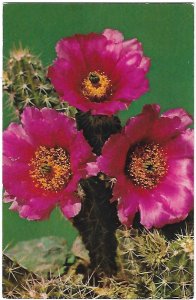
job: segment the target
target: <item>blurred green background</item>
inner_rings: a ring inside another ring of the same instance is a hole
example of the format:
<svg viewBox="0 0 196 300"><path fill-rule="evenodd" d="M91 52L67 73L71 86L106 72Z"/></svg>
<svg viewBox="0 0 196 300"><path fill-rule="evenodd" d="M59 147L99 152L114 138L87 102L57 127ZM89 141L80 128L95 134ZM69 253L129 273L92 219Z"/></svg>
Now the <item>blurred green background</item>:
<svg viewBox="0 0 196 300"><path fill-rule="evenodd" d="M9 55L9 51L21 42L23 46L28 47L35 54L39 54L45 65L50 65L55 57L55 46L57 41L63 37L72 35L76 33L101 32L106 28L112 28L120 30L124 35L126 39L137 38L142 42L145 54L151 58L151 67L148 77L150 81L150 91L129 107L128 111L123 111L119 115L124 124L128 117L140 112L143 105L147 103L160 103L163 111L170 108L183 107L191 113L193 113L193 23L194 12L192 4L166 4L139 4L128 3L124 4L110 3L33 3L10 3L4 5L4 22L3 29L4 33L3 48L5 60ZM54 211L48 221L34 222L21 219L16 213L8 211L9 205L4 204L3 209L3 239L4 247L9 243L13 244L21 240L26 240L43 236L53 235L66 237L70 246L77 233L70 223L63 218L58 210ZM8 112L4 106L3 127L7 127L10 121Z"/></svg>

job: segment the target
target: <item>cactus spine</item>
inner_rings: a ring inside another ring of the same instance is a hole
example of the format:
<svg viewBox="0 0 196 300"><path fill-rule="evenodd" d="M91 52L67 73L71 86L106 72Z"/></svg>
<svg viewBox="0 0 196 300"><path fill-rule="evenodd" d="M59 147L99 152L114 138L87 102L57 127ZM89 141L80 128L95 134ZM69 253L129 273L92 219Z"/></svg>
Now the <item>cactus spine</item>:
<svg viewBox="0 0 196 300"><path fill-rule="evenodd" d="M193 238L192 234L187 232L186 235L177 235L177 239L168 241L162 233L158 230L148 231L145 230L141 232L137 230L117 229L118 249L118 264L121 270L119 276L135 286L137 298L153 298L157 299L162 298L170 299L174 298L181 299L190 299L193 295Z"/></svg>
<svg viewBox="0 0 196 300"><path fill-rule="evenodd" d="M186 233L186 235L178 235L175 240L168 241L162 233L156 230L150 231L145 230L141 232L133 229L131 230L122 227L116 231L116 237L118 242L116 262L119 269L115 275L107 277L103 274L97 282L93 281L94 272L90 274L88 278L84 272L79 271L79 265L81 270L82 259L78 259L62 274L56 277L44 278L42 274L38 275L30 272L5 256L3 263L3 271L4 295L8 298L39 298L57 298L55 299L85 298L96 299L94 298L123 299L189 299L193 297L193 237L191 233ZM102 250L97 249L97 252Z"/></svg>
<svg viewBox="0 0 196 300"><path fill-rule="evenodd" d="M30 106L35 106L39 108L47 107L56 109L65 113L70 116L75 116L75 110L73 107L69 107L66 102L61 102L58 96L51 85L49 80L46 76L47 69L43 67L41 60L30 52L28 49L25 49L21 47L10 52L10 57L7 62L5 70L3 74L3 88L4 92L8 94L10 106L17 110L18 114L22 113L25 107Z"/></svg>

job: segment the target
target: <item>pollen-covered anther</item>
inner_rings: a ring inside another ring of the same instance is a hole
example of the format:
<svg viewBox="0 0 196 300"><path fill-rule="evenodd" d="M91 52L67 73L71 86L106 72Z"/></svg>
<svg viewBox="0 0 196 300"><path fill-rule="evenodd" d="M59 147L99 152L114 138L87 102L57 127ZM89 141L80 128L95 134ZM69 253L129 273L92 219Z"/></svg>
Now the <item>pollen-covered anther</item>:
<svg viewBox="0 0 196 300"><path fill-rule="evenodd" d="M167 159L166 154L162 148L157 144L152 143L150 144L138 145L129 151L126 168L128 175L135 185L139 186L145 189L151 189L157 186L161 179L164 177L168 170Z"/></svg>
<svg viewBox="0 0 196 300"><path fill-rule="evenodd" d="M42 188L47 191L53 191L57 192L65 187L69 181L72 175L70 162L70 158L68 152L64 149L60 147L51 148L47 148L44 146L40 146L36 152L34 157L31 160L29 164L30 168L29 174L33 181L36 187Z"/></svg>
<svg viewBox="0 0 196 300"><path fill-rule="evenodd" d="M112 87L111 80L106 76L104 72L94 71L88 74L87 78L84 79L82 83L82 87L81 87L83 95L88 99L93 102L100 102L105 101L108 97L112 95Z"/></svg>

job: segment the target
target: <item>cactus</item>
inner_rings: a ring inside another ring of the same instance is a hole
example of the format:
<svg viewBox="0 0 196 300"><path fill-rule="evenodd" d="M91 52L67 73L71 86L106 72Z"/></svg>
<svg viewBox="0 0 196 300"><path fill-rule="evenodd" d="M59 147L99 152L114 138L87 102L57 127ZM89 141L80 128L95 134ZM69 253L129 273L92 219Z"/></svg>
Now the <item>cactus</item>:
<svg viewBox="0 0 196 300"><path fill-rule="evenodd" d="M61 277L54 278L49 280L42 278L36 280L29 278L26 283L20 291L21 298L30 299L63 299L80 298L78 299L94 298L94 294L93 289L94 288L87 284L81 282L83 281L79 278L77 282L74 282L74 278L66 276L68 277Z"/></svg>
<svg viewBox="0 0 196 300"><path fill-rule="evenodd" d="M2 279L3 287L3 293L4 297L12 299L16 298L20 298L20 292L18 288L18 286L22 286L26 281L27 277L30 276L33 278L37 277L34 273L30 273L27 269L17 263L16 260L12 260L7 254L3 253L3 259L2 263L3 267L3 281Z"/></svg>
<svg viewBox="0 0 196 300"><path fill-rule="evenodd" d="M87 113L80 111L78 111L75 116L76 117L77 125L79 130L83 130L83 133L85 137L93 149L94 153L100 156L102 147L107 139L109 138L111 134L114 134L121 131L121 124L120 119L116 116L109 116L101 115L95 116L91 115L88 111Z"/></svg>
<svg viewBox="0 0 196 300"><path fill-rule="evenodd" d="M117 269L115 258L116 254L117 243L115 235L115 231L119 225L119 220L117 216L116 202L110 203L110 199L112 198L112 183L108 177L101 173L96 176L93 176L87 179L81 181L80 185L83 191L83 198L81 211L77 216L73 218L73 224L78 230L89 253L91 263L90 267L92 271L96 268L96 270L98 277L102 274L111 275L116 273ZM118 133L121 129L121 123L118 117L112 116L111 117L105 116L92 116L89 112L85 113L78 111L75 116L77 124L79 130L83 130L83 134L93 149L93 152L99 156L101 153L102 147L111 134Z"/></svg>
<svg viewBox="0 0 196 300"><path fill-rule="evenodd" d="M176 298L180 299L191 298L193 295L193 237L191 232L188 232L184 235L178 235L175 240L168 241L161 231L156 230L150 231L144 230L141 232L133 229L130 231L122 228L117 230L118 247L117 254L118 252L117 259L120 271L118 275L136 286L135 287L137 298L168 298L166 299Z"/></svg>
<svg viewBox="0 0 196 300"><path fill-rule="evenodd" d="M188 299L193 296L193 239L190 234L190 236L178 236L177 240L170 243L168 250L169 257L163 266L163 271L158 275L155 278L157 288L156 294L157 298L163 297L166 298L179 298Z"/></svg>
<svg viewBox="0 0 196 300"><path fill-rule="evenodd" d="M112 180L100 172L98 175L80 181L78 193L82 200L82 207L80 213L72 220L81 235L84 246L79 240L71 250L75 253L71 255L67 248L64 240L50 237L20 243L7 251L8 256L4 255L3 268L3 281L4 285L3 292L6 298L34 298L41 299L54 298L58 299L85 298L133 299L158 298L172 298L183 299L193 297L193 234L188 230L181 235L176 235L170 224L161 230L148 231L141 227L129 230L124 227L117 229L119 225L117 214L116 202L110 203L112 195ZM46 76L46 69L39 58L31 54L29 50L21 47L11 52L3 77L3 88L7 95L10 108L15 110L18 118L26 106L35 106L39 108L48 107L55 109L76 118L78 130L83 130L84 136L92 147L95 154L100 155L104 144L111 134L120 132L121 128L120 120L114 116L93 116L89 112L85 113L77 111L65 102L61 102ZM187 226L192 229L192 218ZM174 225L179 229L181 224Z"/></svg>
<svg viewBox="0 0 196 300"><path fill-rule="evenodd" d="M73 270L68 273L64 275L51 278L48 279L40 275L35 274L31 272L24 268L15 261L14 261L6 255L4 255L3 264L3 296L9 299L19 298L22 299L49 299L47 298L56 299L60 299L81 298L79 299L93 298L94 300L96 293L93 291L97 288L89 284L90 278L85 282L83 280L83 275L77 274Z"/></svg>
<svg viewBox="0 0 196 300"><path fill-rule="evenodd" d="M15 108L18 115L23 111L26 106L35 106L39 108L47 107L56 109L56 110L64 112L68 115L72 117L75 115L75 109L71 107L65 102L61 102L58 96L51 85L49 80L46 76L46 68L44 68L40 59L34 55L27 49L20 47L10 52L10 57L7 62L5 70L3 74L3 88L4 92L8 94L9 100L8 100L11 107Z"/></svg>
<svg viewBox="0 0 196 300"><path fill-rule="evenodd" d="M144 230L141 234L142 235L135 236L134 240L135 244L135 250L143 263L148 267L151 268L158 268L165 260L167 255L168 247L167 243L163 236L156 230L153 231L153 233L149 231Z"/></svg>
<svg viewBox="0 0 196 300"><path fill-rule="evenodd" d="M110 205L109 201L112 195L112 191L111 186L108 186L108 180L100 179L97 175L81 184L85 193L82 210L79 215L73 221L78 230L82 234L86 246L89 251L92 263L92 270L98 265L101 271L107 268L106 274L112 273L112 269L116 272L115 256L117 244L114 233L118 224L118 220L115 203ZM68 106L66 102L61 102L46 76L46 70L43 66L39 58L30 53L28 49L20 47L11 51L4 74L3 83L3 87L8 96L11 106L15 108L19 116L26 106L35 106L39 108L46 107L50 107L59 111L63 111L68 115L75 116L75 109ZM100 154L103 145L110 135L121 130L120 120L116 117L100 116L93 116L88 113L77 112L76 121L79 130L83 130L85 136L96 154ZM86 234L89 230L91 227L91 233L87 239ZM94 250L98 248L101 250L99 254ZM101 188L102 196L97 196ZM96 188L97 193L93 192ZM84 221L84 215L87 220Z"/></svg>
<svg viewBox="0 0 196 300"><path fill-rule="evenodd" d="M73 222L74 226L78 229L86 248L89 252L89 255L91 264L90 266L91 272L96 269L96 272L98 276L103 273L109 275L116 273L117 269L115 259L116 254L117 242L115 236L115 231L119 223L116 211L116 203L110 204L109 200L112 196L111 188L110 185L107 186L104 176L101 174L98 176L93 176L88 179L81 181L81 185L85 193L85 200L81 203L83 204L80 212L77 216L73 218Z"/></svg>
<svg viewBox="0 0 196 300"><path fill-rule="evenodd" d="M94 280L95 271L86 277L86 270L88 270L89 259L86 251L80 240L77 237L73 250L76 257L64 271L64 272L55 277L52 273L50 278L46 278L44 268L38 275L33 273L9 259L4 260L3 283L4 281L4 295L8 298L45 298L68 299L77 298L81 299L85 298L131 299L183 299L193 297L193 237L191 232L188 232L184 235L177 235L175 240L168 241L165 237L161 230L154 230L150 231L144 230L140 231L135 229L128 230L127 228L121 227L116 232L118 243L116 260L118 268L118 272L112 276L100 276L98 280ZM28 244L30 242L23 242ZM14 276L11 274L15 272Z"/></svg>

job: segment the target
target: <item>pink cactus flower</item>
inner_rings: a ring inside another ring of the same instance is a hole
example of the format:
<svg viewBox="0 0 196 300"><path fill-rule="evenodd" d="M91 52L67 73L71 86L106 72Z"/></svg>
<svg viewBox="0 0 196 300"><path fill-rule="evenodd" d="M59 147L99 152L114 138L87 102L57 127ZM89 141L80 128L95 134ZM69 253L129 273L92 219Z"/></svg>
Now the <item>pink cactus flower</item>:
<svg viewBox="0 0 196 300"><path fill-rule="evenodd" d="M116 179L113 191L113 200L118 200L118 213L120 221L127 226L131 225L136 212L140 211L140 222L147 228L155 227L160 228L167 224L175 223L185 219L193 207L193 130L186 127L192 123L192 117L182 109L173 109L166 112L159 116L160 108L158 105L145 105L143 109L142 113L130 119L121 133L111 136L103 148L102 155L98 159L98 163L100 170L111 177Z"/></svg>
<svg viewBox="0 0 196 300"><path fill-rule="evenodd" d="M149 69L150 63L150 59L144 56L141 43L136 38L125 41L123 35L118 30L106 29L102 34L92 33L85 35L75 35L71 37L65 38L59 41L56 46L57 58L54 63L53 66L49 67L48 75L54 87L64 101L84 112L90 111L94 115L111 115L128 107L132 101L137 99L147 92L149 88L147 79L145 76Z"/></svg>
<svg viewBox="0 0 196 300"><path fill-rule="evenodd" d="M75 216L80 210L81 206L80 199L77 195L77 189L79 180L86 177L91 170L90 164L95 158L92 153L91 148L85 140L82 133L77 131L75 121L54 110L46 108L39 110L35 108L26 108L22 115L22 124L18 124L12 123L3 134L3 150L4 154L3 163L3 181L5 189L7 192L4 199L5 202L12 202L10 209L17 211L21 217L30 220L42 220L48 218L54 207L58 205L64 215L68 218Z"/></svg>

